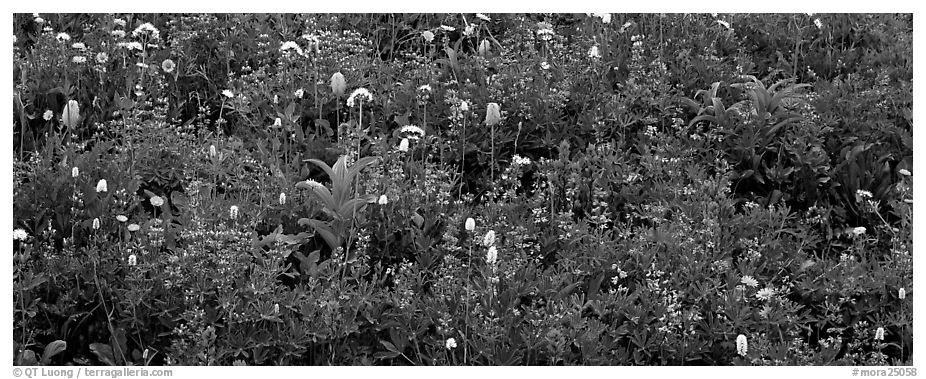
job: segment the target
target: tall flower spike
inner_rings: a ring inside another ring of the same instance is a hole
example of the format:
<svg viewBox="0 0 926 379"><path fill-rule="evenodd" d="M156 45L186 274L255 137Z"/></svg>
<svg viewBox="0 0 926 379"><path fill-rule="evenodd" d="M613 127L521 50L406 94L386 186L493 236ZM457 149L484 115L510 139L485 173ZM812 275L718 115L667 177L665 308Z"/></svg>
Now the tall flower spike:
<svg viewBox="0 0 926 379"><path fill-rule="evenodd" d="M332 90L332 93L339 97L344 95L346 88L346 81L344 75L340 72L335 72L331 77L330 82L330 86Z"/></svg>
<svg viewBox="0 0 926 379"><path fill-rule="evenodd" d="M491 126L499 124L501 119L500 112L500 106L496 103L487 103L487 110L486 115L485 122L487 126Z"/></svg>
<svg viewBox="0 0 926 379"><path fill-rule="evenodd" d="M742 356L746 355L748 351L748 343L747 339L745 335L741 334L737 336L736 341L736 345L737 353Z"/></svg>
<svg viewBox="0 0 926 379"><path fill-rule="evenodd" d="M75 100L69 100L62 113L62 120L64 124L70 128L76 127L79 121L80 114L79 103Z"/></svg>

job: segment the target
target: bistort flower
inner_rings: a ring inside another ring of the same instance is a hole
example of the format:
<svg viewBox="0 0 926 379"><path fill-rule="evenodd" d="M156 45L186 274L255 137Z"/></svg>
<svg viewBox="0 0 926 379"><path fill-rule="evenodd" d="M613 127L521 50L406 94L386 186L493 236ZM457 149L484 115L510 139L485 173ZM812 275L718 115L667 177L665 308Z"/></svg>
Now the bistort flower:
<svg viewBox="0 0 926 379"><path fill-rule="evenodd" d="M475 220L472 218L467 218L465 222L465 230L472 232L475 230Z"/></svg>
<svg viewBox="0 0 926 379"><path fill-rule="evenodd" d="M874 339L878 341L883 341L884 339L885 331L883 327L878 327L876 330Z"/></svg>
<svg viewBox="0 0 926 379"><path fill-rule="evenodd" d="M286 201L286 194L283 192L281 192L279 196L279 204L281 205L285 205Z"/></svg>
<svg viewBox="0 0 926 379"><path fill-rule="evenodd" d="M117 221L122 222L127 222L128 220L127 216L123 215L117 215L116 217Z"/></svg>
<svg viewBox="0 0 926 379"><path fill-rule="evenodd" d="M72 178L77 178L79 175L79 168L75 166L75 167L72 168L71 175L72 173Z"/></svg>
<svg viewBox="0 0 926 379"><path fill-rule="evenodd" d="M904 288L902 286L898 291L898 296L900 300L904 300L906 296L906 292Z"/></svg>
<svg viewBox="0 0 926 379"><path fill-rule="evenodd" d="M101 223L99 218L94 218L93 222L92 223L92 227L95 231L96 230L100 229Z"/></svg>
<svg viewBox="0 0 926 379"><path fill-rule="evenodd" d="M237 219L239 211L239 210L238 206L234 205L233 204L230 208L229 213L231 219L233 220Z"/></svg>
<svg viewBox="0 0 926 379"><path fill-rule="evenodd" d="M344 75L340 72L335 72L330 79L330 86L333 94L339 97L344 95L346 88L346 81Z"/></svg>
<svg viewBox="0 0 926 379"><path fill-rule="evenodd" d="M130 254L127 260L129 266L136 266L137 264L137 258L135 254L131 254L131 256Z"/></svg>
<svg viewBox="0 0 926 379"><path fill-rule="evenodd" d="M488 250L486 256L486 260L488 264L493 265L496 263L497 259L497 249L495 246L491 246Z"/></svg>
<svg viewBox="0 0 926 379"><path fill-rule="evenodd" d="M485 122L487 126L491 126L499 124L501 119L500 108L498 104L493 102L487 104L487 110L486 115Z"/></svg>
<svg viewBox="0 0 926 379"><path fill-rule="evenodd" d="M742 356L746 355L748 351L748 342L746 336L742 334L741 334L737 336L736 341L736 345L737 353Z"/></svg>
<svg viewBox="0 0 926 379"><path fill-rule="evenodd" d="M494 245L496 239L496 235L494 231L490 229L485 235L483 239L483 245L487 247L490 247Z"/></svg>
<svg viewBox="0 0 926 379"><path fill-rule="evenodd" d="M140 226L138 224L132 223L127 226L127 230L131 232L137 232L139 229L140 231Z"/></svg>
<svg viewBox="0 0 926 379"><path fill-rule="evenodd" d="M101 179L98 183L96 187L96 192L100 193L101 192L107 192L108 190L107 186L107 182L105 179Z"/></svg>

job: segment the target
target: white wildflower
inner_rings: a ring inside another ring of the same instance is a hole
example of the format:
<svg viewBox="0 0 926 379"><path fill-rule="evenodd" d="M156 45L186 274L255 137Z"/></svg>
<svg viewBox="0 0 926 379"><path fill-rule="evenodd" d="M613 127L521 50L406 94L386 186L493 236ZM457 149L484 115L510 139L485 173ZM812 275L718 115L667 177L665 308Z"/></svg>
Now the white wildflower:
<svg viewBox="0 0 926 379"><path fill-rule="evenodd" d="M367 89L363 88L358 88L351 93L347 100L347 104L350 108L353 106L357 97L361 97L361 101L364 97L368 101L372 101L373 99L372 95Z"/></svg>

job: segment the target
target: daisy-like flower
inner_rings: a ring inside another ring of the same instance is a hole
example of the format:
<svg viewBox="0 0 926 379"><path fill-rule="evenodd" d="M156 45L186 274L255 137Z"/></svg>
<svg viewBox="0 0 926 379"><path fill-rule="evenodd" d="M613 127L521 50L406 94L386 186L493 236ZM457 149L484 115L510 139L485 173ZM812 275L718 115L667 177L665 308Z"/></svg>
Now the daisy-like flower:
<svg viewBox="0 0 926 379"><path fill-rule="evenodd" d="M97 185L96 188L96 192L100 193L101 192L106 192L108 191L107 182L105 179L100 179L102 180L99 180Z"/></svg>
<svg viewBox="0 0 926 379"><path fill-rule="evenodd" d="M300 55L304 55L304 53L300 46L295 42L293 41L286 41L281 45L280 50L282 52L288 52L291 50L297 51L295 52Z"/></svg>
<svg viewBox="0 0 926 379"><path fill-rule="evenodd" d="M137 264L137 256L134 254L130 254L127 260L129 266L136 266Z"/></svg>
<svg viewBox="0 0 926 379"><path fill-rule="evenodd" d="M909 170L905 169L901 168L903 169L899 169L898 172L900 175L907 176L912 176L912 174Z"/></svg>
<svg viewBox="0 0 926 379"><path fill-rule="evenodd" d="M456 30L456 28L449 26L441 24L440 27L441 29L447 32L452 32Z"/></svg>
<svg viewBox="0 0 926 379"><path fill-rule="evenodd" d="M99 218L94 218L93 222L92 223L92 227L95 231L96 230L100 229L101 223Z"/></svg>
<svg viewBox="0 0 926 379"><path fill-rule="evenodd" d="M742 277L740 282L745 285L749 287L756 287L759 285L758 284L757 280L752 277L747 275Z"/></svg>
<svg viewBox="0 0 926 379"><path fill-rule="evenodd" d="M124 27L126 26L126 22L124 19L116 18L113 21L114 24L119 26Z"/></svg>
<svg viewBox="0 0 926 379"><path fill-rule="evenodd" d="M465 221L465 230L472 232L475 230L475 220L472 218L467 218Z"/></svg>
<svg viewBox="0 0 926 379"><path fill-rule="evenodd" d="M356 98L359 97L364 98L368 101L372 101L373 99L372 95L367 89L363 88L358 88L352 92L347 101L347 105L351 107L353 106Z"/></svg>
<svg viewBox="0 0 926 379"><path fill-rule="evenodd" d="M16 240L24 241L24 240L28 239L29 235L28 234L24 229L18 228L13 230L13 239Z"/></svg>
<svg viewBox="0 0 926 379"><path fill-rule="evenodd" d="M176 67L176 65L174 61L170 59L166 59L162 62L161 66L162 70L166 73L172 73Z"/></svg>
<svg viewBox="0 0 926 379"><path fill-rule="evenodd" d="M399 152L407 152L409 148L409 139L407 138L403 138L400 142L398 148Z"/></svg>
<svg viewBox="0 0 926 379"><path fill-rule="evenodd" d="M161 207L164 203L164 199L159 196L152 196L150 199L150 203L155 207Z"/></svg>
<svg viewBox="0 0 926 379"><path fill-rule="evenodd" d="M494 231L495 230L489 230L485 235L483 239L483 245L487 247L490 247L494 245L496 239L496 235Z"/></svg>
<svg viewBox="0 0 926 379"><path fill-rule="evenodd" d="M226 89L222 91L222 95L229 98L233 98L235 96L233 92L227 89Z"/></svg>
<svg viewBox="0 0 926 379"><path fill-rule="evenodd" d="M898 296L900 300L904 300L906 296L906 292L904 288L902 286L898 291Z"/></svg>
<svg viewBox="0 0 926 379"><path fill-rule="evenodd" d="M69 41L71 38L68 33L61 32L56 35L56 39L59 41L66 42L64 41Z"/></svg>
<svg viewBox="0 0 926 379"><path fill-rule="evenodd" d="M596 45L590 48L588 52L588 56L593 59L597 59L601 57L598 46Z"/></svg>
<svg viewBox="0 0 926 379"><path fill-rule="evenodd" d="M117 215L116 217L117 221L122 222L127 222L128 220L127 216L123 215Z"/></svg>
<svg viewBox="0 0 926 379"><path fill-rule="evenodd" d="M499 105L493 102L487 104L487 110L486 115L485 122L487 126L491 126L499 124L501 120L500 109Z"/></svg>
<svg viewBox="0 0 926 379"><path fill-rule="evenodd" d="M82 64L86 62L86 57L82 56L75 56L72 58L72 62L78 64Z"/></svg>
<svg viewBox="0 0 926 379"><path fill-rule="evenodd" d="M476 16L478 18L484 21L491 21L491 19L490 17L485 15L481 13L477 13Z"/></svg>
<svg viewBox="0 0 926 379"><path fill-rule="evenodd" d="M775 290L771 288L767 287L760 290L756 293L756 298L760 300L765 301L770 300L775 294Z"/></svg>
<svg viewBox="0 0 926 379"><path fill-rule="evenodd" d="M84 50L86 49L86 45L84 43L80 42L75 42L77 43L72 44L72 48L78 49L80 50Z"/></svg>
<svg viewBox="0 0 926 379"><path fill-rule="evenodd" d="M79 168L75 166L75 167L72 168L71 175L72 173L72 178L77 178L79 175Z"/></svg>
<svg viewBox="0 0 926 379"><path fill-rule="evenodd" d="M49 110L46 110L43 114L43 118L44 120L49 121L53 118L53 111Z"/></svg>
<svg viewBox="0 0 926 379"><path fill-rule="evenodd" d="M400 134L404 134L409 133L408 138L417 139L425 136L425 131L419 127L415 125L405 125L400 130Z"/></svg>
<svg viewBox="0 0 926 379"><path fill-rule="evenodd" d="M883 327L878 327L876 330L874 338L877 341L883 341L884 339L885 331Z"/></svg>
<svg viewBox="0 0 926 379"><path fill-rule="evenodd" d="M125 31L121 30L114 30L110 32L111 35L117 38L124 38L126 34Z"/></svg>
<svg viewBox="0 0 926 379"><path fill-rule="evenodd" d="M454 338L448 338L445 343L445 347L448 349L452 349L457 347L457 344Z"/></svg>
<svg viewBox="0 0 926 379"><path fill-rule="evenodd" d="M103 64L107 63L109 58L107 53L103 52L97 53L95 58L98 63Z"/></svg>
<svg viewBox="0 0 926 379"><path fill-rule="evenodd" d="M384 194L378 198L378 199L377 203L380 205L384 205L388 204L388 199L386 195Z"/></svg>
<svg viewBox="0 0 926 379"><path fill-rule="evenodd" d="M497 249L495 246L491 246L488 250L486 256L486 260L488 264L492 265L496 264L497 258Z"/></svg>
<svg viewBox="0 0 926 379"><path fill-rule="evenodd" d="M341 72L337 72L331 75L330 82L330 86L332 90L332 93L339 97L344 95L346 88L346 81L344 76Z"/></svg>
<svg viewBox="0 0 926 379"><path fill-rule="evenodd" d="M748 342L746 336L742 334L741 334L737 336L736 341L736 345L737 353L742 356L746 355L748 351Z"/></svg>
<svg viewBox="0 0 926 379"><path fill-rule="evenodd" d="M286 194L283 192L281 192L279 196L279 204L281 205L285 205L286 201Z"/></svg>
<svg viewBox="0 0 926 379"><path fill-rule="evenodd" d="M232 205L229 210L229 214L231 219L233 220L237 219L239 211L239 210L238 206L234 205Z"/></svg>
<svg viewBox="0 0 926 379"><path fill-rule="evenodd" d="M429 43L433 41L434 37L434 33L430 31L425 31L421 33L421 34L425 41Z"/></svg>
<svg viewBox="0 0 926 379"><path fill-rule="evenodd" d="M131 232L136 232L140 230L140 226L138 224L132 223L127 226L127 230Z"/></svg>
<svg viewBox="0 0 926 379"><path fill-rule="evenodd" d="M301 88L299 89L298 89L294 92L294 96L297 98L303 98L304 94L304 90Z"/></svg>

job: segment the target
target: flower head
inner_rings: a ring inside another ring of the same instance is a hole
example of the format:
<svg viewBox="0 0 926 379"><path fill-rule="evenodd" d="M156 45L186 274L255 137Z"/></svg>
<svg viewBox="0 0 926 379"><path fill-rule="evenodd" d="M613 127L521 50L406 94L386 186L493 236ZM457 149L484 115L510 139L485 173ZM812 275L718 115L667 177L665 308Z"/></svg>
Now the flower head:
<svg viewBox="0 0 926 379"><path fill-rule="evenodd" d="M233 204L230 208L229 213L231 219L233 220L237 219L239 211L239 210L238 206L234 205Z"/></svg>
<svg viewBox="0 0 926 379"><path fill-rule="evenodd" d="M150 203L155 207L161 207L164 203L164 199L159 196L152 196L150 199Z"/></svg>
<svg viewBox="0 0 926 379"><path fill-rule="evenodd" d="M300 89L296 90L294 94L295 97L298 98L302 99L304 95L304 91L301 87Z"/></svg>
<svg viewBox="0 0 926 379"><path fill-rule="evenodd" d="M75 166L76 167L73 167L71 171L72 177L73 178L77 178L79 175L79 168Z"/></svg>
<svg viewBox="0 0 926 379"><path fill-rule="evenodd" d="M469 106L467 102L462 100L459 106L459 110L462 112L466 112L469 111Z"/></svg>
<svg viewBox="0 0 926 379"><path fill-rule="evenodd" d="M487 126L491 126L499 124L501 120L500 109L499 105L496 103L487 103L487 110L486 115L485 122Z"/></svg>
<svg viewBox="0 0 926 379"><path fill-rule="evenodd" d="M104 64L108 62L108 54L104 52L99 52L101 53L96 54L96 61L101 64Z"/></svg>
<svg viewBox="0 0 926 379"><path fill-rule="evenodd" d="M140 25L132 32L133 36L137 37L141 35L147 34L153 39L159 39L159 31L151 23L147 23L147 22Z"/></svg>
<svg viewBox="0 0 926 379"><path fill-rule="evenodd" d="M752 287L756 287L758 286L758 282L751 276L746 275L748 276L743 276L741 279L741 283L747 286Z"/></svg>
<svg viewBox="0 0 926 379"><path fill-rule="evenodd" d="M590 48L588 52L588 56L593 59L597 59L601 57L598 46L596 45L595 45Z"/></svg>
<svg viewBox="0 0 926 379"><path fill-rule="evenodd" d="M96 230L100 229L101 223L99 218L94 218L94 220L92 222L92 227L95 231Z"/></svg>
<svg viewBox="0 0 926 379"><path fill-rule="evenodd" d="M378 198L378 199L377 203L380 205L384 205L388 204L388 199L386 195L384 194Z"/></svg>
<svg viewBox="0 0 926 379"><path fill-rule="evenodd" d="M611 22L611 14L609 13L595 13L592 15L601 19L603 23L607 24Z"/></svg>
<svg viewBox="0 0 926 379"><path fill-rule="evenodd" d="M748 351L748 342L746 336L742 334L741 334L737 336L736 341L736 345L737 353L742 356L746 355Z"/></svg>
<svg viewBox="0 0 926 379"><path fill-rule="evenodd" d="M465 222L465 230L472 232L475 230L475 220L472 218L467 218Z"/></svg>
<svg viewBox="0 0 926 379"><path fill-rule="evenodd" d="M62 42L69 41L71 38L68 33L61 32L57 34L56 37L57 40Z"/></svg>
<svg viewBox="0 0 926 379"><path fill-rule="evenodd" d="M279 96L275 94L273 98L273 104L278 104L279 102Z"/></svg>
<svg viewBox="0 0 926 379"><path fill-rule="evenodd" d="M279 196L279 204L281 205L285 205L286 201L286 194L283 192L281 192Z"/></svg>
<svg viewBox="0 0 926 379"><path fill-rule="evenodd" d="M46 110L43 114L43 119L47 121L50 121L53 117L54 116L53 111L49 110Z"/></svg>
<svg viewBox="0 0 926 379"><path fill-rule="evenodd" d="M127 222L128 220L127 216L123 215L117 215L116 217L117 221L122 222Z"/></svg>
<svg viewBox="0 0 926 379"><path fill-rule="evenodd" d="M483 239L483 245L487 247L490 247L494 245L496 239L496 235L494 231L493 230L489 230L485 235Z"/></svg>
<svg viewBox="0 0 926 379"><path fill-rule="evenodd" d="M902 286L898 291L898 296L900 300L904 300L906 296L906 292L904 288Z"/></svg>
<svg viewBox="0 0 926 379"><path fill-rule="evenodd" d="M285 53L291 51L291 50L296 51L297 54L301 55L305 55L303 51L299 45L296 42L292 41L286 41L281 45L280 50L280 51Z"/></svg>
<svg viewBox="0 0 926 379"><path fill-rule="evenodd" d="M162 62L161 66L162 70L166 73L172 73L176 67L176 66L175 62L170 59L166 59Z"/></svg>
<svg viewBox="0 0 926 379"><path fill-rule="evenodd" d="M481 13L477 13L476 16L478 18L484 21L491 21L491 19L490 17L485 15Z"/></svg>
<svg viewBox="0 0 926 379"><path fill-rule="evenodd" d="M441 29L447 32L452 32L456 30L456 28L449 26L441 24L440 27Z"/></svg>
<svg viewBox="0 0 926 379"><path fill-rule="evenodd" d="M873 194L869 191L860 189L856 191L856 196L857 196L863 199L867 199L872 198Z"/></svg>
<svg viewBox="0 0 926 379"><path fill-rule="evenodd" d="M448 349L452 349L457 347L457 344L454 338L448 338L445 343L445 347Z"/></svg>
<svg viewBox="0 0 926 379"><path fill-rule="evenodd" d="M496 263L497 259L497 249L495 246L491 246L488 250L486 256L486 260L488 264L493 265Z"/></svg>
<svg viewBox="0 0 926 379"><path fill-rule="evenodd" d="M231 90L227 89L226 89L222 91L222 95L228 98L232 98L235 96L233 92Z"/></svg>
<svg viewBox="0 0 926 379"><path fill-rule="evenodd" d="M822 21L821 23L820 19L814 19L814 23L815 25L818 29L822 29Z"/></svg>
<svg viewBox="0 0 926 379"><path fill-rule="evenodd" d="M86 45L84 43L80 42L75 42L77 43L72 44L72 48L78 49L80 50L84 50L86 49Z"/></svg>
<svg viewBox="0 0 926 379"><path fill-rule="evenodd" d="M885 331L883 327L878 327L876 330L874 339L878 341L883 341L884 339Z"/></svg>
<svg viewBox="0 0 926 379"><path fill-rule="evenodd" d="M126 34L125 31L121 30L113 30L109 33L113 36L117 38L121 38L125 37Z"/></svg>
<svg viewBox="0 0 926 379"><path fill-rule="evenodd" d="M367 89L363 88L358 88L351 93L347 100L347 105L351 108L354 104L356 98L360 97L361 102L365 97L366 101L372 101L373 99L372 95Z"/></svg>
<svg viewBox="0 0 926 379"><path fill-rule="evenodd" d="M851 229L851 233L855 236L857 237L861 236L865 234L867 230L865 227L863 227L859 226L861 227L856 227Z"/></svg>
<svg viewBox="0 0 926 379"><path fill-rule="evenodd" d="M34 18L34 22L39 23L37 24L42 24L46 21L42 18L37 16Z"/></svg>
<svg viewBox="0 0 926 379"><path fill-rule="evenodd" d="M117 25L124 27L126 26L126 22L124 19L116 18L113 21L114 24Z"/></svg>
<svg viewBox="0 0 926 379"><path fill-rule="evenodd" d="M62 112L62 120L65 125L71 128L73 128L77 126L80 116L80 108L78 102L75 100L70 100L65 107Z"/></svg>
<svg viewBox="0 0 926 379"><path fill-rule="evenodd" d="M344 75L340 72L335 72L330 79L330 86L333 94L339 97L344 95L346 88L346 81Z"/></svg>
<svg viewBox="0 0 926 379"><path fill-rule="evenodd" d="M903 169L899 169L898 172L900 175L907 176L912 176L912 174L909 170L905 169L901 168Z"/></svg>
<svg viewBox="0 0 926 379"><path fill-rule="evenodd" d="M101 179L98 183L96 187L96 192L100 193L101 192L107 192L108 190L107 186L107 182L105 179Z"/></svg>
<svg viewBox="0 0 926 379"><path fill-rule="evenodd" d="M13 239L22 241L26 240L29 236L27 232L23 229L19 228L13 230Z"/></svg>
<svg viewBox="0 0 926 379"><path fill-rule="evenodd" d="M433 32L429 31L425 31L421 33L422 37L427 41L425 42L432 42L434 38L434 36Z"/></svg>
<svg viewBox="0 0 926 379"><path fill-rule="evenodd" d="M474 25L476 24L467 24L464 29L463 34L468 37L472 35L475 31L476 26Z"/></svg>
<svg viewBox="0 0 926 379"><path fill-rule="evenodd" d="M86 63L87 60L86 57L82 56L75 56L72 58L72 62L77 64L81 64Z"/></svg>
<svg viewBox="0 0 926 379"><path fill-rule="evenodd" d="M420 138L425 136L425 131L419 127L415 125L406 125L401 128L399 134L409 134L407 138L416 139Z"/></svg>
<svg viewBox="0 0 926 379"><path fill-rule="evenodd" d="M484 56L488 54L491 50L491 46L488 40L482 40L479 45L478 48L478 53L480 56Z"/></svg>
<svg viewBox="0 0 926 379"><path fill-rule="evenodd" d="M129 266L136 266L137 264L137 258L135 254L131 254L131 256L130 254L127 260Z"/></svg>
<svg viewBox="0 0 926 379"><path fill-rule="evenodd" d="M215 145L210 145L209 149L209 153L210 157L215 158L217 155L217 151Z"/></svg>
<svg viewBox="0 0 926 379"><path fill-rule="evenodd" d="M399 152L407 152L409 148L409 139L407 138L403 138L400 142L398 148Z"/></svg>
<svg viewBox="0 0 926 379"><path fill-rule="evenodd" d="M127 230L131 232L137 232L139 229L140 231L140 226L138 224L132 223L127 226Z"/></svg>
<svg viewBox="0 0 926 379"><path fill-rule="evenodd" d="M775 290L771 288L767 287L760 290L756 293L756 298L763 301L766 301L772 298L775 294Z"/></svg>

